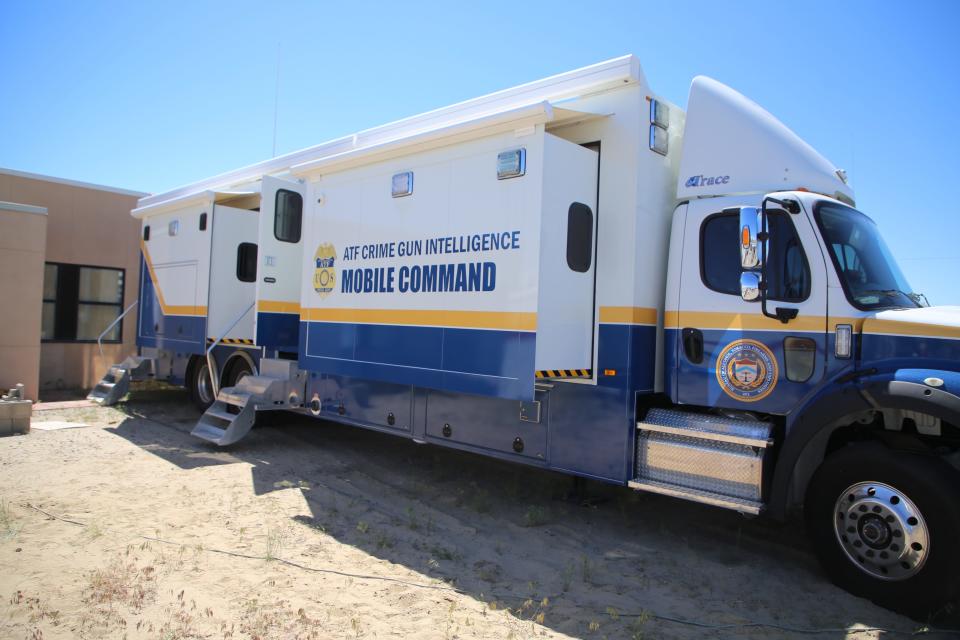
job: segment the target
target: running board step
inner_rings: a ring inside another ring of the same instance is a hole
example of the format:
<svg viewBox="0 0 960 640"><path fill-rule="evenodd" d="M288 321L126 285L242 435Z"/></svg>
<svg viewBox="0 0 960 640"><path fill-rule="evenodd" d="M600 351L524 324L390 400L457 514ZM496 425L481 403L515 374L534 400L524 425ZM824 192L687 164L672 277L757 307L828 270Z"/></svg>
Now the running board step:
<svg viewBox="0 0 960 640"><path fill-rule="evenodd" d="M191 435L221 446L228 446L241 440L255 425L257 410L295 409L302 407L302 400L306 377L304 372L298 370L294 361L262 359L260 363L260 375L249 375L241 379L235 386L221 389L216 400L200 418Z"/></svg>
<svg viewBox="0 0 960 640"><path fill-rule="evenodd" d="M104 406L112 405L126 395L129 390L131 380L139 380L150 374L152 360L138 356L129 356L121 363L112 365L104 376L88 395L87 399Z"/></svg>
<svg viewBox="0 0 960 640"><path fill-rule="evenodd" d="M772 424L753 419L694 413L670 409L651 409L642 421L637 424L636 477L628 483L632 488L664 494L753 514L759 513L763 506L763 462L766 451L771 445Z"/></svg>

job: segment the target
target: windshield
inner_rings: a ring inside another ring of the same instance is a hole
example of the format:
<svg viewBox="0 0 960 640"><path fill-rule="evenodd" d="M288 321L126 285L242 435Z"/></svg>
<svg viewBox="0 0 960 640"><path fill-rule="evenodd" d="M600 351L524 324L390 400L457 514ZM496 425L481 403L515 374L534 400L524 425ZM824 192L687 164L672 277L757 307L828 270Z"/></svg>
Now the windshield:
<svg viewBox="0 0 960 640"><path fill-rule="evenodd" d="M820 202L815 209L815 216L846 294L851 303L861 309L903 308L920 306L912 296L910 287L882 238L876 225L870 218L856 210L839 204Z"/></svg>

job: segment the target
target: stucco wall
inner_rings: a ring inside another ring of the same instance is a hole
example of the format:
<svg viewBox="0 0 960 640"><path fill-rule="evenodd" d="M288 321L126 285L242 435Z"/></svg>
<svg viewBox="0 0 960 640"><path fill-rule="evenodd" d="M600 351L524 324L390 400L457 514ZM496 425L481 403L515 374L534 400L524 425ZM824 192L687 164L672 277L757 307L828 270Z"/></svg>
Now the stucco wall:
<svg viewBox="0 0 960 640"><path fill-rule="evenodd" d="M34 401L38 400L39 380L39 364L41 352L41 326L42 288L47 225L47 215L44 209L3 202L0 196L0 389L6 390L18 383L24 383L26 397Z"/></svg>
<svg viewBox="0 0 960 640"><path fill-rule="evenodd" d="M0 199L43 207L48 210L45 261L125 269L124 309L138 298L140 223L129 215L142 194L81 184L0 170ZM41 399L44 389L92 388L110 365L135 352L136 314L134 309L123 321L122 344L104 345L104 356L100 356L96 344L45 342L41 345L39 372ZM38 295L42 295L43 265L39 270ZM39 316L35 326L40 330Z"/></svg>

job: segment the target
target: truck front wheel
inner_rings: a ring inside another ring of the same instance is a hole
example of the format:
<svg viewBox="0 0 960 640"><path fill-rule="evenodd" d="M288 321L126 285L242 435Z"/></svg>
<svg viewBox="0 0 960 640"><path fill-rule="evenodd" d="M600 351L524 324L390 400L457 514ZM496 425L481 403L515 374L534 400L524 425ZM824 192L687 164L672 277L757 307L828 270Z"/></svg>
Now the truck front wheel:
<svg viewBox="0 0 960 640"><path fill-rule="evenodd" d="M887 608L924 620L951 601L957 593L960 573L960 473L936 457L888 449L878 443L861 443L848 446L829 456L818 469L808 488L805 506L807 525L818 556L826 572L838 586Z"/></svg>

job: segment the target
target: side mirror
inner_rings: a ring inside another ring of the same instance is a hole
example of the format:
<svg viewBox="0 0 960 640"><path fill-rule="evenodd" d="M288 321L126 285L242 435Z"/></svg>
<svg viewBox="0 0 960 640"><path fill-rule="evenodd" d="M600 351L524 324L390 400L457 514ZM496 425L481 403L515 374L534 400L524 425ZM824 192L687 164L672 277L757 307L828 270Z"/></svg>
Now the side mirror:
<svg viewBox="0 0 960 640"><path fill-rule="evenodd" d="M741 269L758 269L763 267L763 252L760 245L759 234L763 214L760 209L753 207L741 207L739 211L739 227L740 231L738 240L740 249Z"/></svg>
<svg viewBox="0 0 960 640"><path fill-rule="evenodd" d="M759 272L742 272L740 280L741 296L744 301L752 302L760 299L761 293L761 276Z"/></svg>

